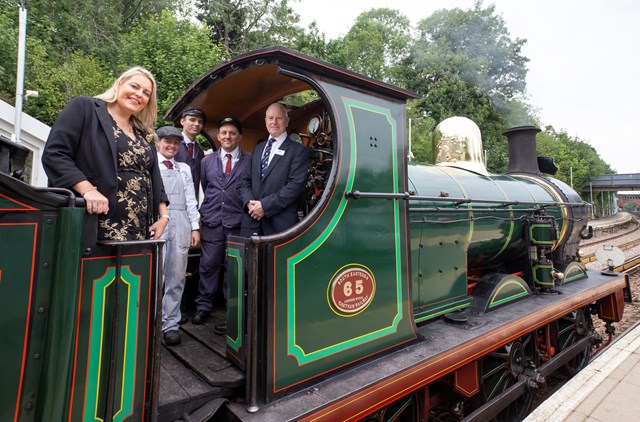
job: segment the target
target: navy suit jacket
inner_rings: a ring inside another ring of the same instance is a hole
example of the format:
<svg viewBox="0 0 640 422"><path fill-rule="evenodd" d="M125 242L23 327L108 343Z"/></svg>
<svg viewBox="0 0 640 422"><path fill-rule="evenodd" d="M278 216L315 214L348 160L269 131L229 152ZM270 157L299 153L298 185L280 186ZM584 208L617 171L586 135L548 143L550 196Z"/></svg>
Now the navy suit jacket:
<svg viewBox="0 0 640 422"><path fill-rule="evenodd" d="M239 228L243 211L243 204L239 193L240 179L251 160L251 154L240 150L238 160L229 175L225 179L224 171L218 151L205 156L201 163L202 186L204 194L204 198L200 210L203 223L210 227L216 227L221 224L226 228Z"/></svg>
<svg viewBox="0 0 640 422"><path fill-rule="evenodd" d="M58 116L49 134L42 157L42 163L51 186L70 189L77 183L88 179L109 201L110 211L116 208L118 182L117 177L117 153L113 130L113 124L105 101L89 97L75 97ZM157 161L157 155L154 143L148 142L152 152L152 163L148 170L152 181L154 214L157 215L160 202L168 202Z"/></svg>
<svg viewBox="0 0 640 422"><path fill-rule="evenodd" d="M180 143L180 147L178 152L174 158L177 161L186 163L190 166L193 180L196 199L199 199L199 188L201 184L201 162L205 156L204 152L198 144L194 142L194 156L193 160L187 160L187 147L184 141Z"/></svg>
<svg viewBox="0 0 640 422"><path fill-rule="evenodd" d="M266 235L271 235L285 230L298 223L298 200L304 192L308 176L309 157L308 150L301 144L287 137L279 149L285 152L281 154L275 154L266 170L264 178L261 177L261 158L266 145L264 141L258 144L253 151L251 163L241 180L240 193L244 209L242 224L241 235L246 237L256 233ZM265 214L262 220L258 221L248 215L247 203L251 200L260 200Z"/></svg>

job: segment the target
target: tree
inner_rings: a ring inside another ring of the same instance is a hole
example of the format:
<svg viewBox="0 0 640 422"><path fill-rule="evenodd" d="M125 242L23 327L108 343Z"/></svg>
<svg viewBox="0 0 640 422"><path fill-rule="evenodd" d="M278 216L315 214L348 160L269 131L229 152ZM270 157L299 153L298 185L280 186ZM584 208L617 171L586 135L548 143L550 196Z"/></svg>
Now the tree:
<svg viewBox="0 0 640 422"><path fill-rule="evenodd" d="M501 17L495 15L495 6L483 8L480 0L471 10L454 9L437 11L431 16L420 21L417 26L418 35L411 47L411 54L404 62L403 77L408 88L424 95L416 107L438 122L455 115L464 116L473 120L481 129L484 147L488 151L487 166L491 172L501 173L507 170L508 151L505 139L501 134L513 120L536 120L532 117L524 118L529 110L522 101L524 97L527 58L521 54L521 48L525 41L520 39L512 40Z"/></svg>
<svg viewBox="0 0 640 422"><path fill-rule="evenodd" d="M211 31L212 41L225 49L228 55L237 55L255 49L273 45L292 46L301 30L297 25L300 19L290 6L288 0L198 0L196 4L200 11L197 16Z"/></svg>
<svg viewBox="0 0 640 422"><path fill-rule="evenodd" d="M411 25L409 19L396 10L385 8L377 8L364 12L358 16L354 24L343 38L339 40L341 52L340 56L335 58L339 60L338 64L349 69L373 78L402 85L404 81L398 78L401 72L398 68L404 59L408 57L411 37Z"/></svg>
<svg viewBox="0 0 640 422"><path fill-rule="evenodd" d="M576 137L571 137L564 131L556 132L552 126L546 126L543 132L537 134L537 151L540 156L548 156L553 158L555 165L559 168L558 173L553 176L570 185L573 178L573 186L575 190L579 192L588 188L591 179L607 174L613 173L611 167L599 157L596 151L592 146Z"/></svg>
<svg viewBox="0 0 640 422"><path fill-rule="evenodd" d="M163 121L162 117L179 96L198 78L209 69L218 64L224 57L222 48L212 43L210 31L206 28L188 21L177 19L166 9L158 16L150 18L136 27L124 38L119 58L121 70L137 65L147 68L154 76L157 82L158 112L159 122Z"/></svg>
<svg viewBox="0 0 640 422"><path fill-rule="evenodd" d="M524 94L526 86L526 63L530 60L521 54L521 49L526 40L522 39L511 39L503 19L495 14L495 5L482 8L482 1L477 1L473 9L466 11L460 9L442 10L436 12L431 16L419 22L417 28L419 36L416 45L416 49L434 50L447 64L452 65L461 79L487 93L495 101L505 101Z"/></svg>
<svg viewBox="0 0 640 422"><path fill-rule="evenodd" d="M15 76L17 65L18 28L7 15L2 14L0 17L0 43L3 47L0 51L0 99L8 102L12 102L14 98L16 85L16 80ZM18 13L17 8L14 9L15 13Z"/></svg>
<svg viewBox="0 0 640 422"><path fill-rule="evenodd" d="M121 37L140 22L164 9L182 3L170 0L103 0L99 1L89 0L31 0L27 3L28 17L28 36L38 39L47 47L50 58L62 62L73 52L81 51L86 55L92 55L109 64L114 66L121 44ZM2 3L2 15L5 10L14 9L10 15L17 27L17 9L19 1Z"/></svg>
<svg viewBox="0 0 640 422"><path fill-rule="evenodd" d="M73 97L80 95L93 96L105 91L111 84L114 78L113 74L109 71L106 64L96 57L79 52L73 52L64 63L57 63L52 61L43 47L36 44L30 48L29 66L25 79L29 81L29 88L39 91L39 97L27 100L24 104L24 111L48 125L52 125L59 113Z"/></svg>

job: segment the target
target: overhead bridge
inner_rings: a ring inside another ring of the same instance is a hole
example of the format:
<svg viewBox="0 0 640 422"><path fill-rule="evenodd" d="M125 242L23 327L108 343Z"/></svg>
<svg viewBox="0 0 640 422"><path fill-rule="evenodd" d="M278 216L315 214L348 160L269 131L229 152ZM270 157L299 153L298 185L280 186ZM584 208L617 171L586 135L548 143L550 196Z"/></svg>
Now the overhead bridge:
<svg viewBox="0 0 640 422"><path fill-rule="evenodd" d="M640 173L633 173L629 174L613 174L605 175L592 179L589 184L583 187L583 191L589 191L589 190L601 192L626 191L633 191L640 190Z"/></svg>

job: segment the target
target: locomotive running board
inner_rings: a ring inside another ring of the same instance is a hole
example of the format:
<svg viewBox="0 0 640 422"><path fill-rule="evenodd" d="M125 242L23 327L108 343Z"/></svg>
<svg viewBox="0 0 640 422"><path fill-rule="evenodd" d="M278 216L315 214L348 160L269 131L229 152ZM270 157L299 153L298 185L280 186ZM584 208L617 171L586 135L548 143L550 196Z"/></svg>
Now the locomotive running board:
<svg viewBox="0 0 640 422"><path fill-rule="evenodd" d="M256 413L249 414L241 403L232 403L227 406L229 410L246 422L262 422L266 420L291 421L356 421L416 391L470 363L475 361L500 346L515 341L521 336L560 318L575 310L596 302L624 288L626 284L623 276L614 278L602 276L599 272L590 271L588 278L559 288L561 294L535 295L518 302L515 306L507 306L491 312L491 319L485 316L471 317L466 324L453 324L440 319L418 327L425 340L357 366L311 387L269 404L262 404Z"/></svg>

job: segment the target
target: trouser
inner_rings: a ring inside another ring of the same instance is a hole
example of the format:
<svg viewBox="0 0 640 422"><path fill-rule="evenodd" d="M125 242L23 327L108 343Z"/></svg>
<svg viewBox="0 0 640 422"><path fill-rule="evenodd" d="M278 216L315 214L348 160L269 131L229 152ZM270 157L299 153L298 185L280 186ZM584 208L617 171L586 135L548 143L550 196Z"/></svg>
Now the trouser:
<svg viewBox="0 0 640 422"><path fill-rule="evenodd" d="M186 280L186 272L191 235L190 225L186 216L186 211L176 211L169 210L171 218L166 230L167 232L167 241L164 246L164 262L163 266L164 278L164 293L162 303L162 318L163 322L162 327L163 332L179 329L179 322L181 318L180 304Z"/></svg>
<svg viewBox="0 0 640 422"><path fill-rule="evenodd" d="M239 232L239 228L227 228L220 225L213 227L203 225L201 235L201 252L199 270L200 279L198 289L198 296L196 299L196 307L198 311L210 311L213 307L214 294L218 291L219 278L221 274L224 275L224 267L226 252L226 240L228 235L237 235ZM226 279L223 282L223 293L226 301L227 293Z"/></svg>

